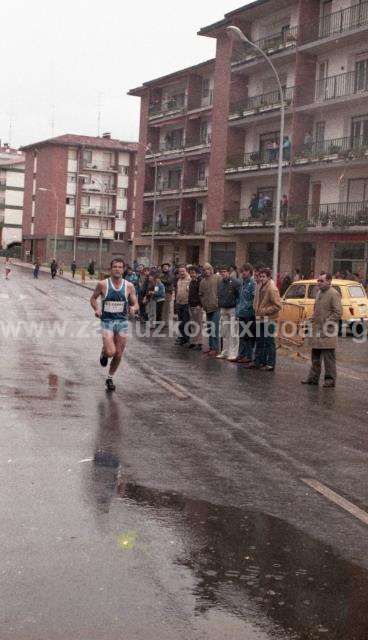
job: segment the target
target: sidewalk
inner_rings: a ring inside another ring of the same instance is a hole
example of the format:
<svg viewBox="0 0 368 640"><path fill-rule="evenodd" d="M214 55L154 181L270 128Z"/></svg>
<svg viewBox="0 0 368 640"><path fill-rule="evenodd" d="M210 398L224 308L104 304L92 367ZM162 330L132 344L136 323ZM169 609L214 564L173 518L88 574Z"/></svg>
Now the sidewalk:
<svg viewBox="0 0 368 640"><path fill-rule="evenodd" d="M68 281L75 285L76 285L92 290L94 290L98 282L98 279L90 279L89 274L86 272L85 282L82 282L81 274L77 271L74 280L72 277L72 273L69 271L64 271L64 275L62 276L58 274L57 277L58 278ZM12 262L13 265L33 271L34 266L30 263L23 262L19 260L13 259ZM51 279L50 271L49 267L40 266L40 272L49 274Z"/></svg>

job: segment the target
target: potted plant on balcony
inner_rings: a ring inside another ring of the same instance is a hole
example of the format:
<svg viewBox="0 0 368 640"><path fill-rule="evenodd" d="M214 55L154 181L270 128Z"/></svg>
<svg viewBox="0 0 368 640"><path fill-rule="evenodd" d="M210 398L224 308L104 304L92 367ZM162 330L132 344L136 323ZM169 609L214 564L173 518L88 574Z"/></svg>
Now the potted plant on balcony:
<svg viewBox="0 0 368 640"><path fill-rule="evenodd" d="M305 233L308 227L308 219L304 216L300 214L295 214L288 217L288 226L294 228L296 233Z"/></svg>
<svg viewBox="0 0 368 640"><path fill-rule="evenodd" d="M329 214L326 210L319 215L319 221L321 225L322 226L326 226L329 224L330 220Z"/></svg>
<svg viewBox="0 0 368 640"><path fill-rule="evenodd" d="M343 229L347 227L348 225L348 221L347 217L343 214L335 214L335 213L331 215L332 226L338 228Z"/></svg>
<svg viewBox="0 0 368 640"><path fill-rule="evenodd" d="M259 151L255 151L250 154L250 158L251 164L260 164L260 153Z"/></svg>
<svg viewBox="0 0 368 640"><path fill-rule="evenodd" d="M368 208L364 208L362 209L356 213L355 222L357 224L361 226L368 226Z"/></svg>

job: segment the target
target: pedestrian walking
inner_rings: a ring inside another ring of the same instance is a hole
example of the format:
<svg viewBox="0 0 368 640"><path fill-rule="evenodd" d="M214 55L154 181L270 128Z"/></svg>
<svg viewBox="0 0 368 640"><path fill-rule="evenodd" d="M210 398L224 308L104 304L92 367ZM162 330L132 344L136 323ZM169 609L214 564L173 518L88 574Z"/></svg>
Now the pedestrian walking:
<svg viewBox="0 0 368 640"><path fill-rule="evenodd" d="M9 257L6 257L5 260L5 279L8 280L11 273L11 261Z"/></svg>
<svg viewBox="0 0 368 640"><path fill-rule="evenodd" d="M53 259L50 266L50 270L52 279L53 279L56 277L58 269L58 267L57 263L55 259Z"/></svg>
<svg viewBox="0 0 368 640"><path fill-rule="evenodd" d="M179 329L179 335L175 343L182 346L190 342L189 341L188 329L187 325L190 319L189 312L188 297L189 299L189 289L190 277L185 266L183 265L179 267L178 274L178 278L176 292L176 305L179 324L178 331Z"/></svg>
<svg viewBox="0 0 368 640"><path fill-rule="evenodd" d="M87 270L89 274L90 278L91 279L92 279L95 273L95 264L93 260L89 263Z"/></svg>
<svg viewBox="0 0 368 640"><path fill-rule="evenodd" d="M71 265L71 271L73 280L75 278L75 274L77 269L77 265L75 260L73 258Z"/></svg>
<svg viewBox="0 0 368 640"><path fill-rule="evenodd" d="M59 266L59 275L62 276L63 276L64 270L64 265L62 261Z"/></svg>
<svg viewBox="0 0 368 640"><path fill-rule="evenodd" d="M313 315L309 325L309 334L307 338L307 342L311 348L311 366L308 377L301 383L311 385L318 385L321 373L322 360L324 362L325 378L323 386L326 388L331 388L335 387L337 374L336 363L336 349L338 345L338 339L339 325L342 315L342 307L341 296L332 286L332 274L324 274L319 276L317 280L318 290L315 302Z"/></svg>
<svg viewBox="0 0 368 640"><path fill-rule="evenodd" d="M236 313L239 323L239 345L237 361L242 364L251 364L253 360L256 330L255 315L254 311L255 283L253 276L253 266L247 263L242 266L238 304L237 303Z"/></svg>
<svg viewBox="0 0 368 640"><path fill-rule="evenodd" d="M275 337L278 315L282 308L282 305L279 292L271 277L271 269L264 268L259 271L260 284L255 291L254 307L256 322L257 337L254 363L248 366L251 368L255 368L267 371L274 371L276 364L276 348Z"/></svg>
<svg viewBox="0 0 368 640"><path fill-rule="evenodd" d="M240 284L239 280L230 276L230 269L223 265L220 269L220 279L218 285L218 301L220 312L220 335L222 339L222 350L217 356L218 359L226 359L232 362L236 362L238 353L238 331L236 317L236 307L239 297Z"/></svg>
<svg viewBox="0 0 368 640"><path fill-rule="evenodd" d="M206 313L207 327L207 333L209 341L209 349L206 354L210 356L215 356L220 352L219 326L220 314L218 300L218 292L219 276L214 274L214 270L211 264L207 263L204 266L204 276L200 283L199 290L199 294L202 306Z"/></svg>
<svg viewBox="0 0 368 640"><path fill-rule="evenodd" d="M38 279L40 267L40 261L37 257L34 263L33 276L34 279Z"/></svg>
<svg viewBox="0 0 368 640"><path fill-rule="evenodd" d="M202 337L203 315L203 310L199 293L200 283L201 279L196 268L192 267L189 270L190 279L188 298L189 311L191 323L191 335L189 348L191 349L200 351L202 347Z"/></svg>

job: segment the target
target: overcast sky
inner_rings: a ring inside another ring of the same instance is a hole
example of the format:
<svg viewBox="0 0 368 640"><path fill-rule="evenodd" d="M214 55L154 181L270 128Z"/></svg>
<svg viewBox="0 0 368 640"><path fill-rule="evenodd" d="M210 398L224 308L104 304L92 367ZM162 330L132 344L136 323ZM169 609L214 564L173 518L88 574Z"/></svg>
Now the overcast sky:
<svg viewBox="0 0 368 640"><path fill-rule="evenodd" d="M127 91L143 82L213 57L215 53L215 40L195 35L200 28L222 18L224 13L249 2L232 0L143 1L105 0L98 4L87 0L1 0L0 5L0 19L1 29L0 138L3 143L8 141L11 121L11 146L18 146L51 137L54 110L54 134L71 133L97 135L99 93L101 106L101 131L111 131L113 137L134 141L138 136L139 99L126 96Z"/></svg>

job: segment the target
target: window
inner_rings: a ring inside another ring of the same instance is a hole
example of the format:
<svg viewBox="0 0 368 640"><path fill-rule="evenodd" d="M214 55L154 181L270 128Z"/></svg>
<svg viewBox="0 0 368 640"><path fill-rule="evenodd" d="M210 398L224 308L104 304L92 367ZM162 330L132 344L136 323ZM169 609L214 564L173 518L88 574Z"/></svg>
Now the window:
<svg viewBox="0 0 368 640"><path fill-rule="evenodd" d="M118 188L117 190L117 194L119 198L125 197L123 198L127 197L127 192L128 192L127 188Z"/></svg>
<svg viewBox="0 0 368 640"><path fill-rule="evenodd" d="M348 182L348 202L366 202L368 198L368 178L358 178L356 179L350 179Z"/></svg>
<svg viewBox="0 0 368 640"><path fill-rule="evenodd" d="M214 267L218 267L222 265L231 265L235 264L236 247L236 243L211 243L210 248L211 258L210 262Z"/></svg>
<svg viewBox="0 0 368 640"><path fill-rule="evenodd" d="M210 82L209 78L203 78L202 81L202 98L206 98L209 96L210 88Z"/></svg>
<svg viewBox="0 0 368 640"><path fill-rule="evenodd" d="M128 176L129 174L129 166L123 166L122 171L123 175Z"/></svg>
<svg viewBox="0 0 368 640"><path fill-rule="evenodd" d="M249 259L250 263L256 266L262 264L266 266L271 268L273 263L273 243L258 243L251 242L249 245Z"/></svg>
<svg viewBox="0 0 368 640"><path fill-rule="evenodd" d="M298 299L303 298L305 297L306 289L306 285L296 284L290 287L287 291L285 295L285 299L289 300L290 299Z"/></svg>
<svg viewBox="0 0 368 640"><path fill-rule="evenodd" d="M68 148L68 159L71 160L76 160L77 158L77 150L74 148Z"/></svg>
<svg viewBox="0 0 368 640"><path fill-rule="evenodd" d="M73 196L67 196L66 199L66 204L68 205L75 206L75 197Z"/></svg>
<svg viewBox="0 0 368 640"><path fill-rule="evenodd" d="M200 142L204 144L206 144L208 140L208 122L207 120L203 120L200 124Z"/></svg>
<svg viewBox="0 0 368 640"><path fill-rule="evenodd" d="M312 284L314 285L310 285L308 291L308 299L315 299L319 289L318 288L317 284ZM342 296L341 290L339 286L335 285L333 285L333 288Z"/></svg>
<svg viewBox="0 0 368 640"><path fill-rule="evenodd" d="M68 240L58 239L57 242L57 247L59 250L66 251L71 251L73 248L73 242L72 240Z"/></svg>
<svg viewBox="0 0 368 640"><path fill-rule="evenodd" d="M65 228L74 228L74 219L72 218L66 218L65 221Z"/></svg>
<svg viewBox="0 0 368 640"><path fill-rule="evenodd" d="M81 228L88 228L89 224L89 219L87 218L81 218L80 223Z"/></svg>
<svg viewBox="0 0 368 640"><path fill-rule="evenodd" d="M198 181L202 182L203 181L205 180L206 176L206 163L202 161L198 163L197 174Z"/></svg>
<svg viewBox="0 0 368 640"><path fill-rule="evenodd" d="M356 62L355 73L355 92L364 91L368 91L368 59L364 59L366 60L361 60Z"/></svg>
<svg viewBox="0 0 368 640"><path fill-rule="evenodd" d="M85 164L89 164L92 163L92 151L90 150L83 150L83 161Z"/></svg>
<svg viewBox="0 0 368 640"><path fill-rule="evenodd" d="M352 128L351 130L352 144L357 146L366 145L368 144L368 115L365 115L352 118Z"/></svg>
<svg viewBox="0 0 368 640"><path fill-rule="evenodd" d="M357 286L349 286L348 288L349 294L351 298L366 298L366 296L365 292L361 286L355 285Z"/></svg>
<svg viewBox="0 0 368 640"><path fill-rule="evenodd" d="M68 173L67 178L68 183L76 183L77 181L77 174L75 173Z"/></svg>

